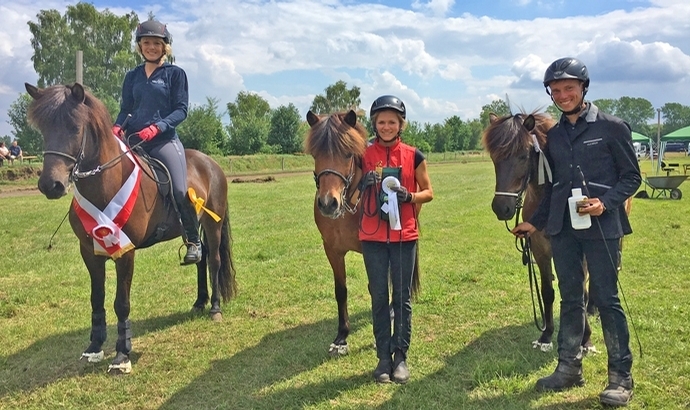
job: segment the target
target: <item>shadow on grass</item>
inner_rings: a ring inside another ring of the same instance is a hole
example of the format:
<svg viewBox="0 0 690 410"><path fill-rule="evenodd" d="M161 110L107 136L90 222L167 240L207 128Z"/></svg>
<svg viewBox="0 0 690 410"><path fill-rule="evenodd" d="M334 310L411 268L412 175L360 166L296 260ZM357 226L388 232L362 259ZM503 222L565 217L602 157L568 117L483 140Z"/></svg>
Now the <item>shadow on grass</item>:
<svg viewBox="0 0 690 410"><path fill-rule="evenodd" d="M79 360L82 352L89 344L90 327L53 335L44 339L37 341L21 351L8 356L0 356L0 398L16 392L31 391L55 383L56 381L93 373L105 373L115 354L115 342L117 338L117 326L114 324L107 327L108 338L103 347L105 358L102 362L93 364ZM132 321L133 341L133 351L130 358L134 366L139 358L136 347L136 338L152 332L156 332L198 317L199 316L189 312L181 312L170 315L141 320ZM110 313L108 321L116 320L114 313Z"/></svg>
<svg viewBox="0 0 690 410"><path fill-rule="evenodd" d="M320 339L332 321L322 321L313 324L303 325L266 335L258 345L238 353L227 359L213 362L210 370L194 380L168 400L160 409L225 408L250 409L303 408L313 406L336 406L344 392L355 391L364 385L373 383L369 369L356 376L344 377L334 374L313 381L299 382L292 380L295 376L311 371L329 359L325 353L309 351L305 347ZM511 326L488 331L447 359L445 366L436 373L423 378L415 377L412 357L412 380L405 386L390 385L379 387L385 391L395 388L392 398L377 408L383 409L442 409L479 408L484 409L533 408L538 395L533 389L513 392L511 379L529 377L539 369L551 362L555 362L556 352L544 353L531 349L530 345L534 335L533 325L529 323L519 326ZM549 409L568 408L584 409L594 407L599 403L594 399L545 407ZM353 316L353 333L364 318L368 324L368 312ZM507 383L510 393L503 395L493 394L502 390L502 385ZM477 398L472 392L481 386L486 393ZM362 397L362 405L370 400ZM495 388L487 388L493 384L500 384Z"/></svg>
<svg viewBox="0 0 690 410"><path fill-rule="evenodd" d="M316 346L315 341L324 341L324 335L330 335L333 328L334 320L328 319L317 322L298 326L266 335L257 345L237 353L227 359L214 361L209 371L193 380L183 389L176 392L160 409L191 409L206 408L229 409L272 409L303 408L315 404L336 400L342 392L371 382L370 372L350 377L343 377L336 373L315 382L296 383L290 380L296 376L310 371L331 360L348 360L348 358L330 359L325 345L318 344L318 350L309 346ZM350 316L351 335L370 323L370 314L367 310ZM284 389L275 385L282 384L286 385Z"/></svg>
<svg viewBox="0 0 690 410"><path fill-rule="evenodd" d="M411 362L411 378L408 384L398 389L390 400L377 409L396 409L400 408L419 409L427 408L444 409L591 409L600 407L598 397L574 402L570 401L556 404L535 405L534 401L538 399L542 393L536 392L532 383L525 389L523 379L530 378L539 369L551 363L555 366L557 354L555 350L546 354L529 346L534 337L534 327L531 322L518 326L511 326L489 330L447 359L444 367L437 372L422 378L415 377L414 368L414 357Z"/></svg>

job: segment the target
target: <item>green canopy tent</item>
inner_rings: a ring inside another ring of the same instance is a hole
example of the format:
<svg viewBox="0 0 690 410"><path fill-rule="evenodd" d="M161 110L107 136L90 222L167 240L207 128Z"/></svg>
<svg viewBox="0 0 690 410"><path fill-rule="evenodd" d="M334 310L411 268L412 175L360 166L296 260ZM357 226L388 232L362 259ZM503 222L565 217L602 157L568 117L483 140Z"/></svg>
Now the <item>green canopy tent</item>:
<svg viewBox="0 0 690 410"><path fill-rule="evenodd" d="M661 136L661 141L664 142L683 140L690 140L690 126L682 128L665 135Z"/></svg>
<svg viewBox="0 0 690 410"><path fill-rule="evenodd" d="M642 134L632 131L632 138L633 142L638 142L650 144L650 138Z"/></svg>
<svg viewBox="0 0 690 410"><path fill-rule="evenodd" d="M681 128L670 133L660 137L660 153L658 162L657 171L661 168L661 160L665 151L667 142L684 142L690 140L690 126L686 126L688 127Z"/></svg>

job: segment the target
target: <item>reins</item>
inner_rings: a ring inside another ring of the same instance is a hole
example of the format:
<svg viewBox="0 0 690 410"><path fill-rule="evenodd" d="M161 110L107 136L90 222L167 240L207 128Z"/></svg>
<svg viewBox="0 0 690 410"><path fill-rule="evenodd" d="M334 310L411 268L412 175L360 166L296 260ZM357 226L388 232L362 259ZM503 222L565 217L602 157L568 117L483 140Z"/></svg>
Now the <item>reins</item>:
<svg viewBox="0 0 690 410"><path fill-rule="evenodd" d="M546 324L543 298L540 291L538 277L532 256L531 245L531 237L521 238L515 237L515 247L521 253L523 265L527 266L532 305L534 323L537 329L542 332L546 330ZM502 196L516 197L515 214L515 226L519 225L523 204L524 194L528 186L531 179L531 165L522 183L519 191L515 193L509 192L496 191L493 195ZM539 307L539 311L541 318L541 322L537 316L537 304ZM508 222L506 219L505 224L507 230L512 233L512 231L508 226Z"/></svg>

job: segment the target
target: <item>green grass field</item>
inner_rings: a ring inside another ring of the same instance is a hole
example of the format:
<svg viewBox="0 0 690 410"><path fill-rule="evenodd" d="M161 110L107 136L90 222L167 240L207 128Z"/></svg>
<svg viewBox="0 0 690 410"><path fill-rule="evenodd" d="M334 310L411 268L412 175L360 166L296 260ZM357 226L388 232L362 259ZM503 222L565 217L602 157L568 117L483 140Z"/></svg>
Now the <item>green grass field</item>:
<svg viewBox="0 0 690 410"><path fill-rule="evenodd" d="M412 377L407 385L376 385L370 375L376 364L365 274L360 254L348 254L349 305L351 318L350 355L339 359L328 358L327 349L336 333L337 315L332 276L312 215L314 184L310 174L277 175L275 182L262 184L231 184L229 194L239 295L225 306L222 324L188 313L196 295L195 268L177 266L178 240L138 252L131 298L133 330L133 373L115 378L106 374L117 336L116 318L112 309L115 281L114 264L108 263L108 340L105 345L106 361L93 365L77 360L88 343L90 327L89 278L80 256L76 239L67 224L59 230L48 250L50 239L68 209L71 197L50 201L35 193L0 199L0 409L402 409L599 409L598 394L606 383L606 354L588 356L583 363L587 385L564 393L542 395L534 391L534 382L554 370L557 352L541 353L530 348L539 333L533 324L528 279L512 237L490 211L494 182L492 163L485 161L432 162L429 169L436 199L423 207L420 247L423 292L413 306L413 333L409 361ZM634 233L625 240L621 281L631 321L636 389L631 409L678 409L690 407L690 334L688 330L690 282L690 223L689 219L690 183L680 185L688 197L680 200L634 200L631 217ZM599 323L593 319L593 339L600 351L605 352Z"/></svg>

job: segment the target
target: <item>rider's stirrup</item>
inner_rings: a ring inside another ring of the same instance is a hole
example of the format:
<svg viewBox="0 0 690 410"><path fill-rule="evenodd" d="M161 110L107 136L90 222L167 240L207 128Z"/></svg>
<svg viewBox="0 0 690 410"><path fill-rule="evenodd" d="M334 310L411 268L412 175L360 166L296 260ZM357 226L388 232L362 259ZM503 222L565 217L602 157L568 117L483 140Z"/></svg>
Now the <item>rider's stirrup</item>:
<svg viewBox="0 0 690 410"><path fill-rule="evenodd" d="M187 242L182 246L187 246L187 250L180 265L186 265L195 264L201 261L202 253L201 244L196 244L191 242Z"/></svg>

